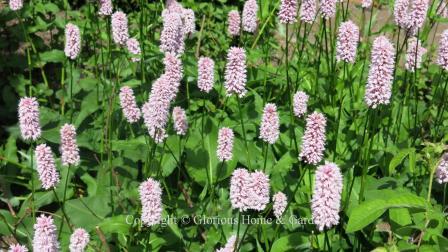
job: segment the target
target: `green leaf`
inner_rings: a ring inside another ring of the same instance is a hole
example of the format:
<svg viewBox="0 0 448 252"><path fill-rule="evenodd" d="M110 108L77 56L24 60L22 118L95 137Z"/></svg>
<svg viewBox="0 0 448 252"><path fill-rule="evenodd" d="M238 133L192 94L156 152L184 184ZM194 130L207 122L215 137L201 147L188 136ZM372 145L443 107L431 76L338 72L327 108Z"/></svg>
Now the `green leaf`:
<svg viewBox="0 0 448 252"><path fill-rule="evenodd" d="M298 233L294 233L284 236L283 236L275 241L272 246L271 251L272 252L298 251L300 247L301 248L309 248L309 243L306 235L302 233L296 232Z"/></svg>
<svg viewBox="0 0 448 252"><path fill-rule="evenodd" d="M66 58L64 53L62 50L58 50L54 49L54 50L44 52L40 54L40 59L45 62L51 62L55 63L64 62Z"/></svg>
<svg viewBox="0 0 448 252"><path fill-rule="evenodd" d="M395 170L397 166L401 164L406 157L412 153L415 153L415 149L413 148L407 148L409 149L404 149L402 150L396 155L394 157L391 161L389 165L389 170L388 168L389 175L391 175L395 173Z"/></svg>
<svg viewBox="0 0 448 252"><path fill-rule="evenodd" d="M384 205L386 201L379 199L368 201L361 204L354 208L350 215L349 220L346 231L349 233L357 231L368 225L374 221L384 213L385 211Z"/></svg>
<svg viewBox="0 0 448 252"><path fill-rule="evenodd" d="M132 222L130 223L129 224L130 218L127 219L128 216L124 215L117 215L119 216L110 217L105 219L100 223L98 225L103 232L103 233L107 234L116 233L126 235L128 235L132 224Z"/></svg>

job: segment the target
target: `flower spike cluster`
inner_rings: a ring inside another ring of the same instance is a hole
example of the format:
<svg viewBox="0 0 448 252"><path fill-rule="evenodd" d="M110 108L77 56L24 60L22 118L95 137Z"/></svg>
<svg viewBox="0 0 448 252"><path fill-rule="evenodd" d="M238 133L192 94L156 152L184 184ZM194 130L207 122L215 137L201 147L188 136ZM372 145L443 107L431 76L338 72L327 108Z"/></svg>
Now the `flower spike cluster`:
<svg viewBox="0 0 448 252"><path fill-rule="evenodd" d="M273 197L273 204L274 214L278 220L279 219L280 219L284 212L286 208L287 204L287 198L285 194L281 192L277 192Z"/></svg>
<svg viewBox="0 0 448 252"><path fill-rule="evenodd" d="M325 134L326 120L325 116L322 113L314 112L308 116L306 120L306 127L305 132L302 138L301 152L298 157L306 163L315 165L321 161L323 157L323 153L325 149L325 142L326 138Z"/></svg>
<svg viewBox="0 0 448 252"><path fill-rule="evenodd" d="M379 36L374 40L371 55L371 62L364 99L368 107L375 109L379 104L387 105L390 101L395 59L395 49L391 42L384 36Z"/></svg>
<svg viewBox="0 0 448 252"><path fill-rule="evenodd" d="M301 5L300 12L300 20L304 22L310 24L314 21L315 18L317 13L317 9L316 0L303 0Z"/></svg>
<svg viewBox="0 0 448 252"><path fill-rule="evenodd" d="M129 123L134 123L138 121L141 117L141 112L138 106L137 105L133 90L129 87L125 86L120 89L119 99L120 97L120 104L124 115Z"/></svg>
<svg viewBox="0 0 448 252"><path fill-rule="evenodd" d="M169 52L175 54L179 54L183 53L185 45L185 40L184 42L185 36L184 25L180 14L176 12L167 12L169 13L164 13L163 18L163 27L160 38L160 43L161 41L160 47L161 51L166 53Z"/></svg>
<svg viewBox="0 0 448 252"><path fill-rule="evenodd" d="M442 67L443 70L448 71L448 29L446 30L444 30L442 34L439 42L439 46L437 60L437 64Z"/></svg>
<svg viewBox="0 0 448 252"><path fill-rule="evenodd" d="M41 129L39 121L39 105L36 98L32 97L25 97L21 98L18 106L19 128L20 126L21 135L24 140L30 140L34 141L38 139L41 135Z"/></svg>
<svg viewBox="0 0 448 252"><path fill-rule="evenodd" d="M84 252L87 245L88 245L90 238L90 236L86 230L82 228L78 228L77 230L76 228L70 238L70 244L69 246L70 252Z"/></svg>
<svg viewBox="0 0 448 252"><path fill-rule="evenodd" d="M126 41L126 46L129 52L133 55L131 60L134 62L136 62L140 61L140 59L139 57L141 53L140 44L138 40L134 38L131 38Z"/></svg>
<svg viewBox="0 0 448 252"><path fill-rule="evenodd" d="M70 124L66 124L61 127L60 131L61 145L60 149L61 151L61 156L62 164L66 166L71 165L78 165L80 161L79 149L77 144L76 141L76 130L74 126Z"/></svg>
<svg viewBox="0 0 448 252"><path fill-rule="evenodd" d="M261 171L257 171L250 173L245 169L241 168L237 168L233 173L231 179L230 192L230 196L231 204L233 209L238 209L241 211L245 211L249 209L260 211L264 210L270 199L269 193L270 187L269 181L269 177Z"/></svg>
<svg viewBox="0 0 448 252"><path fill-rule="evenodd" d="M294 115L299 118L303 116L307 113L307 105L309 98L309 97L306 93L302 91L299 91L294 95L293 100L293 107Z"/></svg>
<svg viewBox="0 0 448 252"><path fill-rule="evenodd" d="M112 4L112 0L99 0L100 7L99 8L98 14L104 16L110 16L112 13L113 9Z"/></svg>
<svg viewBox="0 0 448 252"><path fill-rule="evenodd" d="M23 0L9 0L9 6L11 10L16 11L17 11L23 8Z"/></svg>
<svg viewBox="0 0 448 252"><path fill-rule="evenodd" d="M71 59L73 60L77 58L80 52L81 48L81 37L79 28L75 25L70 23L68 23L65 28L65 47L64 51L66 56Z"/></svg>
<svg viewBox="0 0 448 252"><path fill-rule="evenodd" d="M279 11L278 16L281 24L291 24L296 22L297 13L298 5L297 0L281 0L280 10Z"/></svg>
<svg viewBox="0 0 448 252"><path fill-rule="evenodd" d="M422 60L423 56L427 51L427 49L423 47L422 46L422 42L416 38L415 37L408 40L408 42L409 42L406 56L406 60L405 67L408 71L413 72L421 67Z"/></svg>
<svg viewBox="0 0 448 252"><path fill-rule="evenodd" d="M215 65L214 61L210 58L206 57L200 57L198 63L198 87L201 91L206 93L210 92L213 87L214 83L214 69Z"/></svg>
<svg viewBox="0 0 448 252"><path fill-rule="evenodd" d="M242 14L242 22L243 30L248 32L253 33L256 31L257 27L257 19L258 5L256 0L247 0L244 5L244 6Z"/></svg>
<svg viewBox="0 0 448 252"><path fill-rule="evenodd" d="M240 31L240 26L241 20L239 12L237 10L233 10L228 13L228 33L232 36L234 37L239 35Z"/></svg>
<svg viewBox="0 0 448 252"><path fill-rule="evenodd" d="M359 34L359 29L356 24L351 21L348 21L341 23L338 33L338 37L336 45L336 57L337 61L343 61L349 63L354 63L355 61L357 48L358 44Z"/></svg>
<svg viewBox="0 0 448 252"><path fill-rule="evenodd" d="M142 206L142 214L141 219L144 225L151 226L160 223L162 215L162 197L161 199L162 191L159 182L149 177L145 182L141 183L139 187L139 193Z"/></svg>
<svg viewBox="0 0 448 252"><path fill-rule="evenodd" d="M186 114L185 110L180 107L177 106L173 108L172 116L174 123L174 128L177 134L180 135L184 135L187 133L188 127L188 123Z"/></svg>
<svg viewBox="0 0 448 252"><path fill-rule="evenodd" d="M336 13L336 6L337 0L322 0L320 6L321 11L323 19L329 19L334 17Z"/></svg>
<svg viewBox="0 0 448 252"><path fill-rule="evenodd" d="M442 157L437 168L435 177L437 182L440 184L448 183L448 153L445 153Z"/></svg>
<svg viewBox="0 0 448 252"><path fill-rule="evenodd" d="M231 47L228 52L227 57L227 61L225 71L225 81L224 85L226 89L227 96L234 94L238 95L240 98L245 96L247 91L245 87L247 79L246 72L246 54L244 49L239 47Z"/></svg>
<svg viewBox="0 0 448 252"><path fill-rule="evenodd" d="M218 135L218 139L217 156L220 161L228 161L232 159L233 145L234 134L231 128L224 127L219 130Z"/></svg>
<svg viewBox="0 0 448 252"><path fill-rule="evenodd" d="M28 249L23 245L18 244L14 244L9 247L8 252L28 252Z"/></svg>
<svg viewBox="0 0 448 252"><path fill-rule="evenodd" d="M36 152L36 158L37 170L39 175L39 179L41 182L43 188L47 190L56 187L60 180L59 174L56 168L54 157L50 147L45 144L41 144L36 147L35 154Z"/></svg>
<svg viewBox="0 0 448 252"><path fill-rule="evenodd" d="M330 228L339 223L339 215L340 205L343 183L342 176L339 167L333 163L327 163L318 167L315 177L315 181L311 205L313 221L321 232L326 228Z"/></svg>
<svg viewBox="0 0 448 252"><path fill-rule="evenodd" d="M260 138L264 141L270 144L274 144L277 140L279 137L280 132L279 131L280 125L279 120L279 116L278 114L276 105L272 103L269 103L265 105L265 106L260 128Z"/></svg>
<svg viewBox="0 0 448 252"><path fill-rule="evenodd" d="M112 14L112 22L111 20L112 28L112 36L115 43L121 46L124 46L129 38L128 25L128 21L127 17L125 13L121 11L116 11L116 12Z"/></svg>
<svg viewBox="0 0 448 252"><path fill-rule="evenodd" d="M56 252L60 251L60 247L59 243L57 239L58 236L56 226L52 217L49 216L42 215L36 219L36 223L34 225L33 252L34 251Z"/></svg>

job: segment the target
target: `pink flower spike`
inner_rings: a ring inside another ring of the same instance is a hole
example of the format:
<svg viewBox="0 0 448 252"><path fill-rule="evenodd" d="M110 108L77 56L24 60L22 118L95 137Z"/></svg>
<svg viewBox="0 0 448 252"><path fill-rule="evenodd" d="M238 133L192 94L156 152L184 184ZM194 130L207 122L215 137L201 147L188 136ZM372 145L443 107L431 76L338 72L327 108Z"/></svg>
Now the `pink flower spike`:
<svg viewBox="0 0 448 252"><path fill-rule="evenodd" d="M321 161L323 157L323 153L325 149L325 141L326 137L325 135L326 119L324 115L318 112L314 112L306 118L306 127L305 132L302 139L301 151L298 158L302 160L306 163L315 165Z"/></svg>
<svg viewBox="0 0 448 252"><path fill-rule="evenodd" d="M224 127L219 130L218 135L218 139L217 156L220 161L228 161L232 159L234 134L231 128Z"/></svg>
<svg viewBox="0 0 448 252"><path fill-rule="evenodd" d="M53 154L50 147L45 144L41 144L36 147L35 154L36 152L36 160L37 170L39 175L39 179L41 182L43 188L47 190L56 187L60 180L58 170L57 172Z"/></svg>
<svg viewBox="0 0 448 252"><path fill-rule="evenodd" d="M175 129L177 134L182 136L186 134L188 129L188 124L187 117L185 111L185 110L180 107L177 106L173 108L173 110L172 115L174 123L174 129Z"/></svg>
<svg viewBox="0 0 448 252"><path fill-rule="evenodd" d="M17 244L13 244L15 245L11 245L8 251L9 252L28 252L28 249L23 245Z"/></svg>
<svg viewBox="0 0 448 252"><path fill-rule="evenodd" d="M160 223L162 215L162 191L159 182L151 178L149 178L140 184L139 189L140 198L142 206L142 213L141 220L145 226L151 226Z"/></svg>
<svg viewBox="0 0 448 252"><path fill-rule="evenodd" d="M442 157L437 168L435 176L436 181L440 184L448 183L448 153L445 153Z"/></svg>
<svg viewBox="0 0 448 252"><path fill-rule="evenodd" d="M77 58L80 52L81 48L81 37L79 28L75 25L70 23L68 23L65 28L65 47L64 51L66 56L71 59L73 60Z"/></svg>
<svg viewBox="0 0 448 252"><path fill-rule="evenodd" d="M62 164L66 166L71 165L77 166L79 164L80 160L79 150L78 146L76 142L76 130L74 126L70 124L66 124L61 127L60 131L61 145L60 149L61 151L61 156Z"/></svg>
<svg viewBox="0 0 448 252"><path fill-rule="evenodd" d="M406 56L406 60L405 67L408 71L413 72L421 67L422 59L423 55L426 54L427 50L426 48L422 47L422 42L416 38L415 37L408 39L408 43L409 42Z"/></svg>
<svg viewBox="0 0 448 252"><path fill-rule="evenodd" d="M359 34L359 29L356 24L351 21L348 21L341 23L338 32L338 37L336 45L336 58L338 62L343 61L349 63L354 63L355 61L357 48L358 44Z"/></svg>
<svg viewBox="0 0 448 252"><path fill-rule="evenodd" d="M233 235L229 238L228 238L227 242L223 248L216 250L216 252L234 252L236 244L236 237L237 236Z"/></svg>
<svg viewBox="0 0 448 252"><path fill-rule="evenodd" d="M195 16L195 14L193 10L191 9L184 9L182 12L184 24L185 34L193 35L196 31Z"/></svg>
<svg viewBox="0 0 448 252"><path fill-rule="evenodd" d="M242 168L237 168L239 169L234 170L232 174L231 180L230 191L230 198L231 204L233 209L239 209L240 211L244 211L248 209L248 201L251 196L251 192L249 190L249 185L251 181L251 175L247 170Z"/></svg>
<svg viewBox="0 0 448 252"><path fill-rule="evenodd" d="M124 115L129 123L134 123L138 121L141 117L141 112L137 105L133 90L129 87L125 86L120 89L119 99L120 97L120 104Z"/></svg>
<svg viewBox="0 0 448 252"><path fill-rule="evenodd" d="M319 230L322 231L326 228L331 228L339 223L339 213L343 182L342 176L338 166L333 163L327 163L324 165L319 166L316 172L314 187L311 205L313 220Z"/></svg>
<svg viewBox="0 0 448 252"><path fill-rule="evenodd" d="M270 200L270 182L269 178L266 174L261 171L256 171L251 173L249 186L250 197L248 198L247 207L251 209L259 211L263 211L266 207Z"/></svg>
<svg viewBox="0 0 448 252"><path fill-rule="evenodd" d="M60 250L60 246L56 236L58 236L56 226L51 216L46 216L42 214L41 216L36 219L36 223L34 225L33 251L57 252Z"/></svg>
<svg viewBox="0 0 448 252"><path fill-rule="evenodd" d="M198 63L198 88L203 92L208 93L212 90L214 83L214 69L215 65L214 61L210 58L206 57L200 57Z"/></svg>
<svg viewBox="0 0 448 252"><path fill-rule="evenodd" d="M134 38L131 38L127 40L126 45L128 50L133 56L131 60L134 62L136 62L140 61L140 55L141 53L140 44L138 40Z"/></svg>
<svg viewBox="0 0 448 252"><path fill-rule="evenodd" d="M125 13L121 11L116 11L112 16L112 22L111 20L112 27L112 31L113 39L115 43L121 46L124 46L129 38L128 27L128 21L127 17Z"/></svg>
<svg viewBox="0 0 448 252"><path fill-rule="evenodd" d="M281 2L280 9L278 15L281 24L291 24L296 22L296 21L298 6L297 0L281 0Z"/></svg>
<svg viewBox="0 0 448 252"><path fill-rule="evenodd" d="M240 26L241 20L239 12L237 10L233 10L228 13L228 33L232 36L238 36L240 32Z"/></svg>
<svg viewBox="0 0 448 252"><path fill-rule="evenodd" d="M22 138L25 140L29 140L34 141L38 139L41 135L41 129L39 121L39 105L36 98L32 97L25 97L20 99L18 110L19 124Z"/></svg>
<svg viewBox="0 0 448 252"><path fill-rule="evenodd" d="M306 114L307 110L307 105L309 98L309 97L306 93L302 91L299 91L294 95L293 100L293 107L294 115L300 118Z"/></svg>
<svg viewBox="0 0 448 252"><path fill-rule="evenodd" d="M362 8L370 8L372 5L373 1L371 0L362 0Z"/></svg>
<svg viewBox="0 0 448 252"><path fill-rule="evenodd" d="M168 12L163 15L163 27L160 38L160 50L165 53L169 52L175 54L180 54L184 52L185 43L184 42L185 36L184 25L180 14L176 12Z"/></svg>
<svg viewBox="0 0 448 252"><path fill-rule="evenodd" d="M411 10L409 14L409 27L411 30L412 34L416 34L418 30L422 28L425 21L428 9L428 0L413 0L411 3Z"/></svg>
<svg viewBox="0 0 448 252"><path fill-rule="evenodd" d="M390 101L395 59L395 49L391 42L384 36L379 36L374 40L371 55L371 62L364 99L368 107L375 109L379 104L387 105Z"/></svg>
<svg viewBox="0 0 448 252"><path fill-rule="evenodd" d="M280 132L279 130L280 126L279 117L276 105L272 103L269 103L265 105L260 128L260 139L270 144L274 144L277 140L279 137Z"/></svg>
<svg viewBox="0 0 448 252"><path fill-rule="evenodd" d="M225 71L225 81L224 85L227 92L227 96L234 94L238 95L240 98L245 96L247 91L245 87L247 79L246 72L246 58L245 49L238 47L231 47L228 52L227 57L227 61Z"/></svg>
<svg viewBox="0 0 448 252"><path fill-rule="evenodd" d="M84 252L89 242L90 238L90 236L86 230L82 228L76 228L70 238L70 243L69 248L70 252Z"/></svg>
<svg viewBox="0 0 448 252"><path fill-rule="evenodd" d="M322 17L325 19L329 19L334 17L336 13L336 6L337 0L321 0L320 8L322 13Z"/></svg>
<svg viewBox="0 0 448 252"><path fill-rule="evenodd" d="M17 11L23 8L23 0L9 0L9 8L14 11Z"/></svg>
<svg viewBox="0 0 448 252"><path fill-rule="evenodd" d="M439 46L437 60L437 64L443 68L441 69L448 71L448 29L446 30L444 30L439 41Z"/></svg>
<svg viewBox="0 0 448 252"><path fill-rule="evenodd" d="M403 29L405 29L409 28L410 24L410 18L408 13L409 9L409 0L396 0L394 4L394 19L396 24Z"/></svg>
<svg viewBox="0 0 448 252"><path fill-rule="evenodd" d="M257 0L247 0L244 5L242 16L242 22L243 30L247 32L253 33L256 31L257 27L257 17L258 7Z"/></svg>
<svg viewBox="0 0 448 252"><path fill-rule="evenodd" d="M285 194L281 192L277 192L272 198L273 202L274 215L275 215L277 219L280 219L284 212L286 208L287 204L287 198Z"/></svg>
<svg viewBox="0 0 448 252"><path fill-rule="evenodd" d="M99 8L98 14L102 16L110 16L112 13L113 9L112 4L112 0L99 0L100 7Z"/></svg>
<svg viewBox="0 0 448 252"><path fill-rule="evenodd" d="M316 18L317 10L316 0L303 0L301 5L300 12L300 20L306 23L311 24L314 20Z"/></svg>

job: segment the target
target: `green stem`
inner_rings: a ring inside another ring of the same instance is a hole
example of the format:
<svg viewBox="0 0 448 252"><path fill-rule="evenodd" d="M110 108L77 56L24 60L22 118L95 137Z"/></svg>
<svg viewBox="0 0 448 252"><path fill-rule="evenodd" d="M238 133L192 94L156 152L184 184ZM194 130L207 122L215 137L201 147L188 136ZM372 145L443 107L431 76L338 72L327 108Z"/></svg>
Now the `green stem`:
<svg viewBox="0 0 448 252"><path fill-rule="evenodd" d="M241 217L241 212L240 210L238 216L238 220L237 233L235 243L233 252L237 252L239 247L239 235L240 231Z"/></svg>
<svg viewBox="0 0 448 252"><path fill-rule="evenodd" d="M250 171L252 169L250 156L250 152L248 146L247 139L245 131L245 127L243 117L240 98L241 97L237 96L237 99L239 111L241 124L242 128L242 132L245 144L246 151L248 162L249 167Z"/></svg>

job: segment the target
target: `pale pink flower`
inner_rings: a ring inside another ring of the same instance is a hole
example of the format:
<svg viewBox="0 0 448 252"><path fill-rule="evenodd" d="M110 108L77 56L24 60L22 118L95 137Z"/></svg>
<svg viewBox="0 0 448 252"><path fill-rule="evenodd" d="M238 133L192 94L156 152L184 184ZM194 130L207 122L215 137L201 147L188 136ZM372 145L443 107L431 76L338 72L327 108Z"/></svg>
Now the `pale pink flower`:
<svg viewBox="0 0 448 252"><path fill-rule="evenodd" d="M125 13L121 11L116 11L116 12L112 14L112 22L111 20L112 27L112 31L113 39L115 43L121 46L124 46L129 38L128 27L128 21L127 17Z"/></svg>
<svg viewBox="0 0 448 252"><path fill-rule="evenodd" d="M70 252L84 252L86 247L88 244L90 239L90 235L89 234L85 229L81 228L76 228L78 229L75 229L70 238L70 243L69 248Z"/></svg>
<svg viewBox="0 0 448 252"><path fill-rule="evenodd" d="M317 9L316 0L303 0L301 5L300 12L300 18L303 22L311 24L314 20L316 16L317 12Z"/></svg>
<svg viewBox="0 0 448 252"><path fill-rule="evenodd" d="M244 6L242 14L242 23L243 29L244 31L253 33L256 31L257 27L257 17L258 7L257 0L247 0L244 5Z"/></svg>
<svg viewBox="0 0 448 252"><path fill-rule="evenodd" d="M395 52L394 47L390 41L384 36L379 36L374 40L371 55L371 61L367 84L364 99L369 108L376 108L379 104L387 105L390 101L395 59Z"/></svg>
<svg viewBox="0 0 448 252"><path fill-rule="evenodd" d="M336 6L337 0L321 0L320 7L320 9L322 13L322 17L325 19L329 19L334 17L336 13Z"/></svg>
<svg viewBox="0 0 448 252"><path fill-rule="evenodd" d="M371 0L362 0L362 8L370 8L372 5L373 1Z"/></svg>
<svg viewBox="0 0 448 252"><path fill-rule="evenodd" d="M313 221L321 232L326 228L331 228L339 223L339 215L341 196L343 184L342 176L338 166L333 163L327 163L318 167L316 171L314 187L311 205Z"/></svg>
<svg viewBox="0 0 448 252"><path fill-rule="evenodd" d="M248 185L248 189L250 193L247 204L247 208L259 211L263 211L266 207L270 200L270 182L269 178L266 174L261 171L256 171L250 174L250 181Z"/></svg>
<svg viewBox="0 0 448 252"><path fill-rule="evenodd" d="M356 24L351 21L348 21L341 23L338 32L338 36L336 46L336 57L337 61L342 61L350 63L354 63L355 61L357 48L358 44L359 34L359 29Z"/></svg>
<svg viewBox="0 0 448 252"><path fill-rule="evenodd" d="M410 28L409 27L410 18L409 15L409 0L395 0L394 7L394 19L396 24L400 27L404 29Z"/></svg>
<svg viewBox="0 0 448 252"><path fill-rule="evenodd" d="M160 50L163 52L168 52L176 54L180 54L184 52L185 42L184 43L185 36L184 25L180 14L176 12L170 12L163 15L163 27L160 38Z"/></svg>
<svg viewBox="0 0 448 252"><path fill-rule="evenodd" d="M22 97L19 103L18 110L19 124L22 137L25 140L30 140L34 141L38 139L41 135L41 129L39 121L39 105L37 99L33 97Z"/></svg>
<svg viewBox="0 0 448 252"><path fill-rule="evenodd" d="M145 226L151 226L160 223L162 215L162 191L159 182L151 178L149 178L140 184L139 189L139 193L142 206L142 213L141 220Z"/></svg>
<svg viewBox="0 0 448 252"><path fill-rule="evenodd" d="M133 90L129 87L127 86L123 86L120 90L119 99L120 97L120 104L124 115L129 123L134 123L138 121L141 117L141 112L138 106L137 105Z"/></svg>
<svg viewBox="0 0 448 252"><path fill-rule="evenodd" d="M297 91L293 98L293 111L296 117L297 116L299 118L305 115L307 111L307 105L309 98L309 97L306 93L302 91Z"/></svg>
<svg viewBox="0 0 448 252"><path fill-rule="evenodd" d="M146 126L148 130L148 134L154 139L156 143L161 143L167 136L165 132L165 127L169 117L170 97L169 91L171 87L169 83L163 74L159 79L158 78L152 86L151 93L148 100L142 107L142 112L144 121Z"/></svg>
<svg viewBox="0 0 448 252"><path fill-rule="evenodd" d="M247 170L242 168L237 168L239 169L234 170L232 174L231 180L230 191L230 198L231 204L233 209L239 209L240 211L244 211L248 209L248 201L252 194L249 190L249 185L251 181L251 175Z"/></svg>
<svg viewBox="0 0 448 252"><path fill-rule="evenodd" d="M323 157L323 153L325 149L325 142L326 138L325 134L326 120L325 116L322 113L314 112L308 116L306 120L306 127L305 132L302 138L301 153L300 151L299 158L309 164L315 165L321 161Z"/></svg>
<svg viewBox="0 0 448 252"><path fill-rule="evenodd" d="M428 9L428 0L414 0L412 1L411 2L411 10L409 14L409 28L411 28L411 33L416 34L418 29L422 28L425 21Z"/></svg>
<svg viewBox="0 0 448 252"><path fill-rule="evenodd" d="M191 9L183 9L182 14L183 15L184 29L185 34L193 35L196 31L195 18L195 14L193 10Z"/></svg>
<svg viewBox="0 0 448 252"><path fill-rule="evenodd" d="M232 36L238 36L240 32L240 26L241 20L239 12L237 10L233 10L228 13L228 33Z"/></svg>
<svg viewBox="0 0 448 252"><path fill-rule="evenodd" d="M60 180L58 170L57 172L53 154L50 147L45 144L41 144L36 147L35 154L36 152L36 160L37 170L39 175L39 179L41 182L43 188L47 190L56 187Z"/></svg>
<svg viewBox="0 0 448 252"><path fill-rule="evenodd" d="M439 184L448 183L448 153L445 153L442 157L438 165L435 176L436 180Z"/></svg>
<svg viewBox="0 0 448 252"><path fill-rule="evenodd" d="M445 29L441 35L441 37L439 43L438 55L436 63L442 67L442 69L447 70L448 72L448 28L446 31Z"/></svg>
<svg viewBox="0 0 448 252"><path fill-rule="evenodd" d="M427 49L421 46L421 41L414 37L408 40L409 41L407 50L405 67L408 71L413 72L421 67L422 59L423 55L427 52Z"/></svg>
<svg viewBox="0 0 448 252"><path fill-rule="evenodd" d="M182 63L180 59L177 54L171 53L165 53L164 61L163 62L165 66L164 73L172 88L170 90L170 100L173 100L176 96L177 95L181 80L182 80L183 76L183 68Z"/></svg>
<svg viewBox="0 0 448 252"><path fill-rule="evenodd" d="M8 252L28 252L28 249L23 245L18 244L14 244L10 246Z"/></svg>
<svg viewBox="0 0 448 252"><path fill-rule="evenodd" d="M236 237L237 236L233 235L227 240L227 242L224 247L217 250L215 251L218 252L233 252L235 251L236 241Z"/></svg>
<svg viewBox="0 0 448 252"><path fill-rule="evenodd" d="M280 219L284 212L286 208L287 204L287 198L285 194L281 192L277 192L272 198L273 202L273 206L274 214L278 220L279 219Z"/></svg>
<svg viewBox="0 0 448 252"><path fill-rule="evenodd" d="M131 38L127 40L126 45L129 52L133 55L131 60L134 62L136 62L140 61L140 55L141 53L140 44L138 40L134 38Z"/></svg>
<svg viewBox="0 0 448 252"><path fill-rule="evenodd" d="M211 91L213 87L214 83L214 69L215 65L214 61L210 58L206 57L200 57L198 63L198 88L203 92L207 93Z"/></svg>
<svg viewBox="0 0 448 252"><path fill-rule="evenodd" d="M16 11L17 11L23 8L23 0L9 0L9 6L11 10Z"/></svg>
<svg viewBox="0 0 448 252"><path fill-rule="evenodd" d="M224 85L226 89L227 96L234 94L238 95L240 98L244 96L247 91L245 87L247 79L246 72L246 58L245 49L238 47L231 47L228 52L227 57L227 61L225 71L225 81Z"/></svg>
<svg viewBox="0 0 448 252"><path fill-rule="evenodd" d="M245 211L249 209L260 211L264 210L270 199L269 194L270 187L269 183L269 179L267 175L260 171L256 171L250 174L246 169L238 168L233 173L231 179L230 192L230 196L231 204L233 209L238 209L241 211Z"/></svg>
<svg viewBox="0 0 448 252"><path fill-rule="evenodd" d="M70 124L65 124L61 127L60 131L61 147L60 146L62 164L67 166L70 165L78 165L80 161L79 149L76 140L76 130L74 126Z"/></svg>
<svg viewBox="0 0 448 252"><path fill-rule="evenodd" d="M173 108L173 110L172 115L174 123L174 129L175 129L177 134L180 135L185 135L187 132L188 128L188 124L187 117L185 111L185 110L180 107L177 106Z"/></svg>
<svg viewBox="0 0 448 252"><path fill-rule="evenodd" d="M276 105L272 103L269 103L265 105L260 128L260 138L264 141L270 144L274 144L277 140L279 136L280 132L279 131L280 126L279 117Z"/></svg>
<svg viewBox="0 0 448 252"><path fill-rule="evenodd" d="M65 28L65 47L64 51L66 56L71 59L73 60L77 58L80 52L81 48L81 37L79 28L75 25L70 23L68 23Z"/></svg>
<svg viewBox="0 0 448 252"><path fill-rule="evenodd" d="M281 0L280 10L279 11L278 15L280 22L280 23L287 24L291 24L296 22L296 21L298 6L297 0Z"/></svg>
<svg viewBox="0 0 448 252"><path fill-rule="evenodd" d="M41 216L36 219L36 223L34 225L33 251L38 252L57 252L61 249L57 238L58 236L56 226L51 216L46 216L42 214Z"/></svg>
<svg viewBox="0 0 448 252"><path fill-rule="evenodd" d="M104 16L110 16L112 13L113 9L112 4L112 0L99 0L99 9L98 14Z"/></svg>
<svg viewBox="0 0 448 252"><path fill-rule="evenodd" d="M228 161L232 159L233 145L234 134L231 128L224 127L219 130L218 135L218 139L217 156L220 161Z"/></svg>

